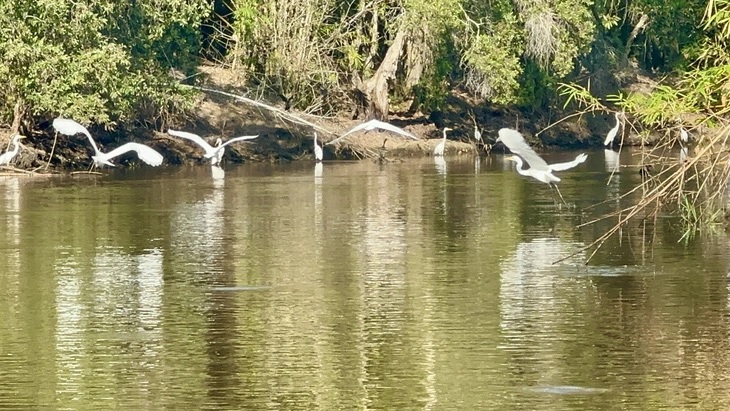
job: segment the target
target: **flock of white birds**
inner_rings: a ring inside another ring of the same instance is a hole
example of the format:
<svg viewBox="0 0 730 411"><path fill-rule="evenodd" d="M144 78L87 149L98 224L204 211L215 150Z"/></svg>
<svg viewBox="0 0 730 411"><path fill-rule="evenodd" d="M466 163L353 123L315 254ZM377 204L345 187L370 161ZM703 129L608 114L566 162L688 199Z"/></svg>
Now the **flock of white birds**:
<svg viewBox="0 0 730 411"><path fill-rule="evenodd" d="M496 141L506 146L514 155L505 158L516 163L516 169L519 174L532 177L555 188L562 200L562 195L555 184L561 180L552 173L572 168L588 159L586 154L580 154L573 161L548 165L528 144L522 135L517 130L501 128ZM114 166L111 159L134 150L140 160L151 166L160 166L163 161L163 156L152 148L140 143L130 142L106 153L102 153L86 127L73 120L59 117L53 121L53 127L59 133L69 136L82 134L87 137L94 151L92 167ZM225 147L233 143L255 139L257 135L235 137L225 142L218 138L214 145L210 145L207 141L198 135L188 132L169 129L167 133L172 136L188 140L195 143L204 150L204 157L210 160L214 178L223 178L225 174L220 166ZM327 145L336 144L354 133L361 131L384 130L409 139L419 140L418 137L397 126L378 120L370 120L354 127L339 137L326 143ZM11 140L9 149L0 156L0 166L8 165L19 152L22 135L15 135ZM621 113L615 113L616 124L607 134L604 143L608 150L612 148L621 124ZM443 141L439 142L433 152L433 156L442 157L445 151L447 132L452 128L444 127L443 132ZM323 150L317 140L317 133L314 132L314 155L317 162L321 162L323 158ZM688 132L681 127L680 132L680 141L685 144L688 140ZM476 142L482 141L481 132L475 128L474 137ZM525 163L530 167L526 169L523 167Z"/></svg>

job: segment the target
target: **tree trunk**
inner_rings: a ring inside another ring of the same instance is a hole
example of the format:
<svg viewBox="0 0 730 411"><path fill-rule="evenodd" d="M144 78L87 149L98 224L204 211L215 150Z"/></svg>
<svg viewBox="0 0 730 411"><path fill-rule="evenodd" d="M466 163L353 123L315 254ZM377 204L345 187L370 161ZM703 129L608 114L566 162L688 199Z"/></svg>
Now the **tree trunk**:
<svg viewBox="0 0 730 411"><path fill-rule="evenodd" d="M647 14L642 14L642 15L637 23L634 27L627 40L626 46L621 60L620 64L624 67L628 65L628 56L633 42L640 32L648 25L649 21Z"/></svg>
<svg viewBox="0 0 730 411"><path fill-rule="evenodd" d="M24 109L22 99L19 99L16 103L14 107L13 114L13 120L11 126L11 134L20 133L24 114Z"/></svg>
<svg viewBox="0 0 730 411"><path fill-rule="evenodd" d="M390 81L394 79L403 50L406 36L406 29L400 28L393 42L388 49L382 62L372 77L355 85L355 93L360 107L365 113L367 120L374 119L387 120L389 104L388 95Z"/></svg>

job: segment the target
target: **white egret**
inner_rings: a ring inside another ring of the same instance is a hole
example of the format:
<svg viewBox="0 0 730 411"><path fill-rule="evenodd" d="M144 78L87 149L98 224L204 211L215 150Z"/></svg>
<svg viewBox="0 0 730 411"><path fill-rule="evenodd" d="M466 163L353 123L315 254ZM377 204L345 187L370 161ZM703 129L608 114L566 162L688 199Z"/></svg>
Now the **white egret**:
<svg viewBox="0 0 730 411"><path fill-rule="evenodd" d="M315 159L318 161L322 161L323 157L323 152L322 147L320 147L317 143L317 134L318 133L314 132L314 151Z"/></svg>
<svg viewBox="0 0 730 411"><path fill-rule="evenodd" d="M412 134L398 127L385 122L374 119L358 125L357 125L341 136L331 141L326 143L326 145L337 143L349 135L355 132L363 130L366 131L371 131L376 129L380 129L389 131L405 137L410 138L415 140L419 140L419 138Z"/></svg>
<svg viewBox="0 0 730 411"><path fill-rule="evenodd" d="M211 167L212 175L213 179L217 180L224 179L225 177L225 172L222 168L217 165L212 165Z"/></svg>
<svg viewBox="0 0 730 411"><path fill-rule="evenodd" d="M0 156L0 166L4 165L8 165L11 161L17 154L19 151L20 146L19 141L20 139L24 139L25 137L19 134L17 134L12 138L11 142L14 146L13 150L7 149L9 150Z"/></svg>
<svg viewBox="0 0 730 411"><path fill-rule="evenodd" d="M680 137L679 135L681 149L680 150L679 163L685 163L688 158L688 148L683 144L688 142L689 138L688 132L683 128L685 127L680 127Z"/></svg>
<svg viewBox="0 0 730 411"><path fill-rule="evenodd" d="M519 174L529 176L548 184L556 189L561 199L565 203L556 183L562 180L553 174L554 171L563 171L574 167L583 162L587 159L587 155L583 153L577 156L573 161L553 164L547 164L527 143L522 135L517 130L503 128L498 131L499 136L496 141L501 142L510 149L510 151L517 155L508 157L504 159L517 162L517 170ZM523 159L531 167L528 169L523 169Z"/></svg>
<svg viewBox="0 0 730 411"><path fill-rule="evenodd" d="M619 172L620 168L620 159L619 152L612 150L608 149L604 149L604 153L605 167L607 172L615 173Z"/></svg>
<svg viewBox="0 0 730 411"><path fill-rule="evenodd" d="M680 127L680 140L685 143L689 141L688 140L689 136L687 131L682 127Z"/></svg>
<svg viewBox="0 0 730 411"><path fill-rule="evenodd" d="M444 155L446 139L447 137L446 132L452 130L451 128L447 127L446 126L443 130L443 141L441 142L435 147L433 152L434 156L442 156Z"/></svg>
<svg viewBox="0 0 730 411"><path fill-rule="evenodd" d="M92 158L94 166L101 167L105 164L112 167L116 166L110 160L113 158L131 151L135 151L139 159L151 166L159 166L163 161L163 156L153 149L145 145L133 142L127 143L107 153L102 153L87 129L82 125L73 120L58 117L53 122L53 126L58 133L71 136L78 134L83 134L87 136L95 152Z"/></svg>
<svg viewBox="0 0 730 411"><path fill-rule="evenodd" d="M615 114L616 124L608 133L604 141L604 146L612 146L614 140L618 132L621 123L620 120L620 114L621 113L617 112Z"/></svg>
<svg viewBox="0 0 730 411"><path fill-rule="evenodd" d="M226 146L235 142L258 138L258 135L248 136L242 136L233 138L223 143L219 137L216 141L216 145L212 146L200 136L193 133L168 129L168 134L189 140L194 142L203 148L205 152L204 157L211 160L211 165L217 165L221 162L224 152Z"/></svg>

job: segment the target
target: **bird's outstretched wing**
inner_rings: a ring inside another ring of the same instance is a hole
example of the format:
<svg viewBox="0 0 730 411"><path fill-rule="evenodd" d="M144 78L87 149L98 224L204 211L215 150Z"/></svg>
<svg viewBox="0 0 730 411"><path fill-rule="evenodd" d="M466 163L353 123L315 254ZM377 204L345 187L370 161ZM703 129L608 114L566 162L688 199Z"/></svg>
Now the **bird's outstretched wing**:
<svg viewBox="0 0 730 411"><path fill-rule="evenodd" d="M573 161L560 163L550 164L549 167L552 171L560 171L569 169L574 167L581 163L585 162L587 158L587 154L583 153L577 156Z"/></svg>
<svg viewBox="0 0 730 411"><path fill-rule="evenodd" d="M162 155L153 149L145 145L133 142L129 142L105 154L104 157L108 160L115 157L133 150L138 154L139 159L151 166L157 166L161 165L164 159Z"/></svg>
<svg viewBox="0 0 730 411"><path fill-rule="evenodd" d="M358 125L357 125L341 136L325 144L328 145L336 143L353 133L362 130L372 130L377 128L393 132L400 135L413 139L418 140L418 137L398 127L385 122L374 119Z"/></svg>
<svg viewBox="0 0 730 411"><path fill-rule="evenodd" d="M374 127L390 131L405 137L413 139L418 141L419 138L412 134L406 131L401 128L385 122L377 120L371 120L370 122Z"/></svg>
<svg viewBox="0 0 730 411"><path fill-rule="evenodd" d="M167 133L173 136L183 138L194 142L200 146L205 150L206 154L213 150L213 147L202 138L198 135L193 133L168 129Z"/></svg>
<svg viewBox="0 0 730 411"><path fill-rule="evenodd" d="M217 147L215 148L221 148L235 142L241 141L254 139L258 137L258 135L252 135L248 136L241 136L233 138L229 140Z"/></svg>
<svg viewBox="0 0 730 411"><path fill-rule="evenodd" d="M518 155L523 158L526 163L528 163L531 168L542 171L549 171L552 169L548 165L527 143L522 135L516 130L507 128L503 128L498 131L499 136L496 142L501 142L510 149L511 152Z"/></svg>
<svg viewBox="0 0 730 411"><path fill-rule="evenodd" d="M221 144L215 147L212 147L210 151L207 151L204 157L207 158L211 158L221 153L220 155L222 158L223 149L228 145L235 142L247 140L254 139L258 137L258 135L251 136L242 136L233 138L224 143Z"/></svg>
<svg viewBox="0 0 730 411"><path fill-rule="evenodd" d="M60 133L65 135L72 136L78 134L83 134L87 136L95 152L95 153L99 153L98 147L89 132L87 128L82 125L71 119L67 119L59 117L54 119L52 124L55 130Z"/></svg>
<svg viewBox="0 0 730 411"><path fill-rule="evenodd" d="M354 127L347 132L341 136L331 141L326 143L327 145L336 143L342 140L349 135L355 132L365 129L369 126L371 122L367 122L358 125Z"/></svg>

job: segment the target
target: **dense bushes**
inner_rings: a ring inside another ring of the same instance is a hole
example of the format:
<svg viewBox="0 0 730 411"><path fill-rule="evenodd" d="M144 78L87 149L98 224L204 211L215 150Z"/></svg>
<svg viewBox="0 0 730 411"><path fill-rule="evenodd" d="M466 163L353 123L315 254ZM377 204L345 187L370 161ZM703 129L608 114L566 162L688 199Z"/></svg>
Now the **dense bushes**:
<svg viewBox="0 0 730 411"><path fill-rule="evenodd" d="M555 88L560 80L621 66L631 59L647 69L668 71L696 67L691 64L701 58L710 63L726 60L724 43L716 40L724 35L728 0L679 0L671 2L652 0L491 0L404 0L388 1L340 0L219 0L122 1L0 0L0 85L5 92L0 97L0 118L8 124L13 118L42 119L64 114L80 120L108 124L135 120L152 121L188 106L189 98L169 75L171 67L192 74L201 56L214 59L268 91L277 92L290 107L317 113L332 113L360 104L364 110L388 111L386 99L425 112L439 108L450 88L462 87L484 101L542 108L555 102ZM709 26L703 31L697 30L707 5Z"/></svg>

